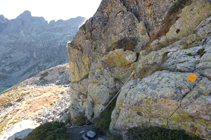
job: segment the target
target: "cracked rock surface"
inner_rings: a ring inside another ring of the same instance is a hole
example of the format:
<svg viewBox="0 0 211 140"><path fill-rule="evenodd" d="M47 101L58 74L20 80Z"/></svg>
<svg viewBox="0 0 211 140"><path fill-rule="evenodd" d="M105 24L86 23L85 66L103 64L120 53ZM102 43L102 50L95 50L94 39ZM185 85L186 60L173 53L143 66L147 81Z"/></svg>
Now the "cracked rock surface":
<svg viewBox="0 0 211 140"><path fill-rule="evenodd" d="M183 129L188 133L199 136L203 138L211 138L210 101L211 59L211 0L193 0L181 5L181 1L169 0L162 1L152 0L138 0L134 1L126 0L102 0L100 6L94 16L91 18L82 26L72 42L67 44L69 60L71 80L70 89L69 93L71 97L70 117L74 119L81 114L85 115L89 120L98 115L115 94L123 87L117 101L116 106L111 116L112 120L110 127L111 132L124 134L127 129L136 126L144 127L153 126L168 126L171 128ZM135 69L136 73L125 87L123 86ZM189 75L194 75L196 79L188 78Z"/></svg>
<svg viewBox="0 0 211 140"><path fill-rule="evenodd" d="M139 79L130 81L122 90L119 96L117 101L116 106L112 114L112 121L110 125L110 130L114 132L118 131L122 132L132 127L138 126L142 127L159 125L164 127L168 126L171 128L181 129L185 129L189 133L195 133L200 132L202 137L211 137L211 130L210 126L211 122L211 94L211 81L204 77L202 77L196 73L197 77L193 82L187 81L187 77L190 73L173 72L165 71L159 71L141 80Z"/></svg>

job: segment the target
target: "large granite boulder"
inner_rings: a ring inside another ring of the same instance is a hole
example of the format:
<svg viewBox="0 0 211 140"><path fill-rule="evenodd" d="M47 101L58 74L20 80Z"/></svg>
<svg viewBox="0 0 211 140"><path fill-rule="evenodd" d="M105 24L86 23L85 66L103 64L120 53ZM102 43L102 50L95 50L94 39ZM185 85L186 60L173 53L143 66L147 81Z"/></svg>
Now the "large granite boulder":
<svg viewBox="0 0 211 140"><path fill-rule="evenodd" d="M128 83L122 90L119 96L114 110L111 117L112 121L110 125L110 131L115 133L119 132L123 133L129 128L137 126L143 127L154 126L160 126L187 130L185 131L189 133L198 135L205 138L211 138L211 120L210 116L211 110L210 106L211 104L211 81L205 77L202 77L198 74L194 72L195 78L191 81L188 80L188 76L192 73L171 72L167 71L159 71L141 80L139 79L133 80Z"/></svg>

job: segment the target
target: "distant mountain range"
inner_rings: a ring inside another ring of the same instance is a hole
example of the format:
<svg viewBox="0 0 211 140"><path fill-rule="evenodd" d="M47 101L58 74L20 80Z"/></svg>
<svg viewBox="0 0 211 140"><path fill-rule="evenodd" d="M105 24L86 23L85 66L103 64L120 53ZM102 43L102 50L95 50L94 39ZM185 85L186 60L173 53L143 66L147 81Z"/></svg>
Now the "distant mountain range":
<svg viewBox="0 0 211 140"><path fill-rule="evenodd" d="M68 59L66 48L67 41L71 41L77 32L80 25L84 22L85 18L83 17L78 17L67 20L50 21L49 23L42 17L32 17L30 11L26 11L21 14L15 19L9 20L2 15L0 15L0 86L11 86L16 84L35 75L37 73L41 71L57 65L67 63Z"/></svg>

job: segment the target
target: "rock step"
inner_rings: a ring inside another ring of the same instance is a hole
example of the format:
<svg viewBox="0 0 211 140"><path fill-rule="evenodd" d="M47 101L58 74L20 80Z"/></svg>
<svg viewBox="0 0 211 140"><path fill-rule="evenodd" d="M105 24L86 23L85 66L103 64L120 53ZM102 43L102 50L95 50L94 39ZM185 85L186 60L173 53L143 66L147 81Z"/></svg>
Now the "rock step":
<svg viewBox="0 0 211 140"><path fill-rule="evenodd" d="M93 125L86 125L82 126L75 126L67 127L67 130L69 134L69 137L75 139L91 140L104 140L106 136L105 135L104 133L99 130Z"/></svg>

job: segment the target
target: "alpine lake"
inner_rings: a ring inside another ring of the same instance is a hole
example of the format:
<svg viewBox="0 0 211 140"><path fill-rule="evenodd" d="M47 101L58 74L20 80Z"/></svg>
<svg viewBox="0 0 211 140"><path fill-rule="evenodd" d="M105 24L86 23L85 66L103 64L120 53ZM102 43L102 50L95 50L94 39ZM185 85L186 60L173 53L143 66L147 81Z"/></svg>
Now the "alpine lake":
<svg viewBox="0 0 211 140"><path fill-rule="evenodd" d="M0 93L4 91L10 87L0 87Z"/></svg>

